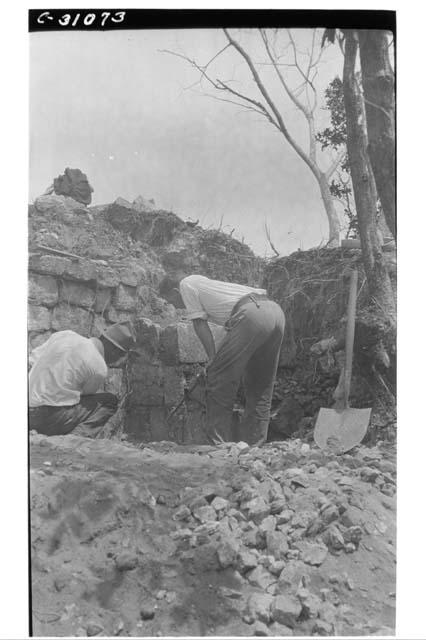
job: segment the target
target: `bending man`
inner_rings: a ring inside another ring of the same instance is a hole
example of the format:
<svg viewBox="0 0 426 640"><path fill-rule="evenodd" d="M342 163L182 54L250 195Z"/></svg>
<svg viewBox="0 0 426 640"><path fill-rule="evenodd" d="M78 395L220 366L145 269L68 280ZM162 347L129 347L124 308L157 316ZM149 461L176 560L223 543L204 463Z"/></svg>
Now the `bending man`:
<svg viewBox="0 0 426 640"><path fill-rule="evenodd" d="M118 402L116 395L102 392L109 366L118 367L122 365L135 344L135 340L131 323L123 323L110 326L99 338L86 338L71 330L60 331L55 333L42 345L34 350L30 357L31 369L29 375L29 428L46 435L63 435L72 432L77 435L94 437L117 410Z"/></svg>
<svg viewBox="0 0 426 640"><path fill-rule="evenodd" d="M160 294L177 307L185 308L203 345L208 357L206 396L208 437L213 441L220 439L228 441L236 438L232 436L233 405L241 378L243 378L246 400L245 412L240 427L240 437L250 444L265 441L267 436L272 395L284 330L285 321L283 312L280 306L268 298L265 290L232 283L218 281L199 275L192 275L187 277L165 278L160 285ZM216 353L214 339L207 321L224 326L228 331Z"/></svg>

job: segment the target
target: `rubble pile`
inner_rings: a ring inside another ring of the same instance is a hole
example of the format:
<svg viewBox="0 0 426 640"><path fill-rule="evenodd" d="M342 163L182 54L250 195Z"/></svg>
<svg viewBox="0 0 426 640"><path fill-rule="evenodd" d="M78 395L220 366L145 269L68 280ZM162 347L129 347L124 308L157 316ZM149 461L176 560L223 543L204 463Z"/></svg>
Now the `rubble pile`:
<svg viewBox="0 0 426 640"><path fill-rule="evenodd" d="M383 443L373 448L360 447L345 455L326 453L297 439L251 448L244 442L216 446L185 446L165 441L140 447L111 441L92 441L74 436L48 438L31 435L32 570L35 635L119 635L123 636L198 635L276 636L393 635L395 586L395 490L396 472L394 447Z"/></svg>
<svg viewBox="0 0 426 640"><path fill-rule="evenodd" d="M363 518L363 482L371 483L383 496L392 497L395 492L395 463L385 460L377 450L361 448L354 454L338 459L311 449L308 444L295 440L285 443L273 443L261 449L248 447L245 443L222 445L222 451L214 454L220 456L225 451L238 465L236 473L230 484L220 483L216 486L186 488L173 518L180 525L172 536L177 541L181 560L194 564L197 571L205 565L218 570L232 568L241 589L253 587L254 591L246 600L238 590L230 590L226 597L238 599L242 621L254 626L254 635L291 635L295 628L300 635L339 635L354 623L353 610L341 596L342 587L350 592L354 587L348 575L329 575L329 588L318 589L321 567L329 555L356 554L362 541L375 530Z"/></svg>

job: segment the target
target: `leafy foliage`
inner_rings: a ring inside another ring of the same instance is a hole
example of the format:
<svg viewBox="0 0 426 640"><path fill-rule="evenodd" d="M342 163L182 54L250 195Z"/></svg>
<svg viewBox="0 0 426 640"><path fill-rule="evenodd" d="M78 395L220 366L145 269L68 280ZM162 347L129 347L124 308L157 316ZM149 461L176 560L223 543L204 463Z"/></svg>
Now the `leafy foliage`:
<svg viewBox="0 0 426 640"><path fill-rule="evenodd" d="M326 128L317 134L316 138L320 143L323 150L330 146L335 150L339 150L342 145L346 144L347 135L346 126L346 116L344 104L343 87L342 81L339 77L335 77L330 83L325 92L325 99L326 107L330 112L331 126Z"/></svg>
<svg viewBox="0 0 426 640"><path fill-rule="evenodd" d="M344 104L343 85L342 81L339 77L335 77L330 83L325 91L325 109L330 110L330 118L331 122L330 126L317 133L316 138L321 145L322 150L328 148L332 148L335 152L340 152L342 148L346 148L347 132L346 125L346 116ZM352 197L352 191L347 153L345 153L337 170L337 179L333 178L330 183L330 191L332 196L336 198L342 203L345 215L348 221L347 237L358 236L358 225Z"/></svg>

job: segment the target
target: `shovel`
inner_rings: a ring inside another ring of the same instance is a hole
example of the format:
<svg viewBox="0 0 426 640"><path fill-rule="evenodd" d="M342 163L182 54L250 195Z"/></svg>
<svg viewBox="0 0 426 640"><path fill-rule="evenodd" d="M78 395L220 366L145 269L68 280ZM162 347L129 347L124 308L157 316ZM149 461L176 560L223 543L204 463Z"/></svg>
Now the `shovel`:
<svg viewBox="0 0 426 640"><path fill-rule="evenodd" d="M321 449L329 449L337 453L343 453L360 444L366 433L370 421L371 408L357 409L349 407L349 398L352 370L357 288L358 274L357 270L353 270L351 274L349 298L348 304L345 349L345 363L340 375L338 385L334 393L335 404L332 409L320 408L314 431L314 440Z"/></svg>

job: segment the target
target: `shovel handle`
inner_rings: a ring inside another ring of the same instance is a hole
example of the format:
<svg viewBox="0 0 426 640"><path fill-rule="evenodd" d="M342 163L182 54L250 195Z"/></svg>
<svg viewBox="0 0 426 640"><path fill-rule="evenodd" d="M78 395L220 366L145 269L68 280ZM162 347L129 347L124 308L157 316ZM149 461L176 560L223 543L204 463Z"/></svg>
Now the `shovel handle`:
<svg viewBox="0 0 426 640"><path fill-rule="evenodd" d="M352 370L353 354L355 328L356 306L357 293L358 273L357 268L351 271L351 274L349 296L347 312L347 319L345 345L345 356L344 379L344 397L345 407L348 407L348 403L351 383Z"/></svg>

